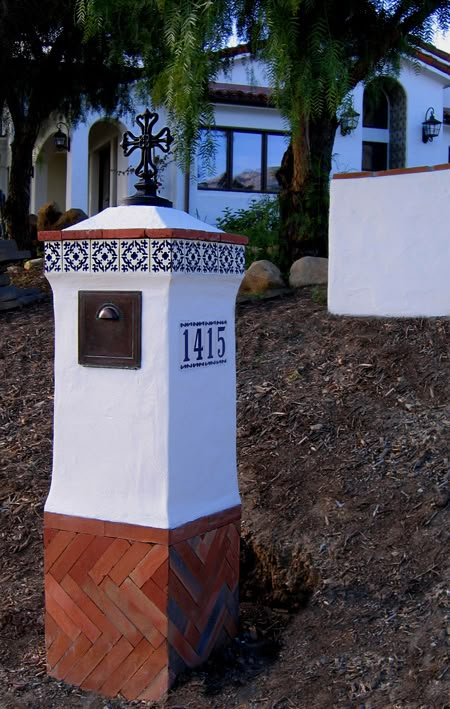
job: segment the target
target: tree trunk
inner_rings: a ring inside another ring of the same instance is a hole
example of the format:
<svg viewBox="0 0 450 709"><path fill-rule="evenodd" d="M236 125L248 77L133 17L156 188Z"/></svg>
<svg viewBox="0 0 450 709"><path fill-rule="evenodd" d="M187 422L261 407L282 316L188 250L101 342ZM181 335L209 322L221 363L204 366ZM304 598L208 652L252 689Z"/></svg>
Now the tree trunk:
<svg viewBox="0 0 450 709"><path fill-rule="evenodd" d="M5 215L8 237L16 241L19 250L27 249L35 252L35 245L32 241L32 237L29 224L29 216L32 169L32 155L38 132L39 126L31 126L27 120L21 125L16 122L14 138L11 148L11 163L8 190L8 195L5 205Z"/></svg>
<svg viewBox="0 0 450 709"><path fill-rule="evenodd" d="M332 154L337 124L336 117L323 116L318 118L300 120L300 128L298 134L291 142L284 156L277 177L280 184L280 219L281 223L280 244L280 262L283 270L288 270L295 260L305 255L328 256L329 183L332 159Z"/></svg>

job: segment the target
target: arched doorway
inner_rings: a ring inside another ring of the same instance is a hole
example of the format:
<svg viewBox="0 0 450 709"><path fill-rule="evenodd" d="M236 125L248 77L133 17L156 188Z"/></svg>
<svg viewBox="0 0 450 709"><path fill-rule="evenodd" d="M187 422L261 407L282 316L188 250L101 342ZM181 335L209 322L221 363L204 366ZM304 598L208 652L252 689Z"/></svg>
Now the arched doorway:
<svg viewBox="0 0 450 709"><path fill-rule="evenodd" d="M103 119L95 123L91 128L89 134L89 214L95 214L110 206L117 206L121 199L127 195L127 173L128 161L124 157L119 145L122 134L126 129L119 121L112 119Z"/></svg>
<svg viewBox="0 0 450 709"><path fill-rule="evenodd" d="M363 103L363 132L362 155L362 170L373 171L405 167L406 158L406 94L402 86L394 79L387 77L380 77L370 82L364 90Z"/></svg>
<svg viewBox="0 0 450 709"><path fill-rule="evenodd" d="M54 142L54 132L46 138L38 153L35 164L34 185L34 209L37 212L41 206L49 202L55 202L63 213L66 209L67 167L67 151L57 151Z"/></svg>

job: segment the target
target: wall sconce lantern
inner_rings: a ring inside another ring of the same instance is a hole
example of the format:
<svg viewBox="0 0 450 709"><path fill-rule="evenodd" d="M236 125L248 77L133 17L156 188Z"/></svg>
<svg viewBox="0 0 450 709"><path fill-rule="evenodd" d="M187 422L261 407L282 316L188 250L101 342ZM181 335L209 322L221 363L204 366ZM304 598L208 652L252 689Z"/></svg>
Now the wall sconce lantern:
<svg viewBox="0 0 450 709"><path fill-rule="evenodd" d="M359 120L360 114L350 108L350 109L343 114L342 115L339 123L342 137L348 135L357 128Z"/></svg>
<svg viewBox="0 0 450 709"><path fill-rule="evenodd" d="M425 116L425 120L422 124L422 137L423 143L431 142L433 139L439 135L442 122L435 118L434 112L434 108L430 107L427 111Z"/></svg>
<svg viewBox="0 0 450 709"><path fill-rule="evenodd" d="M58 129L53 138L56 151L59 152L70 151L70 141L69 128L67 124L63 122L58 122L56 125L57 129ZM67 134L61 130L61 126L64 126L67 131Z"/></svg>

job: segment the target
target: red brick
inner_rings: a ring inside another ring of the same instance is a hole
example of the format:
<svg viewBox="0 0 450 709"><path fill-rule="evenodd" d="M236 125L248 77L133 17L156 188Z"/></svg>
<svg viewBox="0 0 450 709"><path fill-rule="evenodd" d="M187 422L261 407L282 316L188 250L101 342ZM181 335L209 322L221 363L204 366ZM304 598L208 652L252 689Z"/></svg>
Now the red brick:
<svg viewBox="0 0 450 709"><path fill-rule="evenodd" d="M150 578L141 588L142 593L143 593L155 604L162 614L167 615L168 592L161 589L158 585L154 583L153 578Z"/></svg>
<svg viewBox="0 0 450 709"><path fill-rule="evenodd" d="M169 563L163 564L153 573L152 580L165 592L167 592L168 585L169 569Z"/></svg>
<svg viewBox="0 0 450 709"><path fill-rule="evenodd" d="M120 585L146 554L150 548L148 543L136 542L131 544L129 549L115 566L111 570L108 575L116 585Z"/></svg>
<svg viewBox="0 0 450 709"><path fill-rule="evenodd" d="M46 649L50 646L56 638L60 632L59 627L50 614L46 611L45 618L45 637Z"/></svg>
<svg viewBox="0 0 450 709"><path fill-rule="evenodd" d="M175 552L185 563L189 569L193 572L195 576L201 577L204 569L204 565L200 559L197 555L189 545L189 543L185 541L186 542L181 542L173 546Z"/></svg>
<svg viewBox="0 0 450 709"><path fill-rule="evenodd" d="M167 626L168 620L166 614L161 612L157 607L130 579L126 579L123 583L120 588L121 591L127 594L132 603L140 610L165 637L167 637Z"/></svg>
<svg viewBox="0 0 450 709"><path fill-rule="evenodd" d="M201 663L201 659L190 644L173 623L170 623L169 628L169 638L168 636L169 645L174 648L189 668L190 667L194 667Z"/></svg>
<svg viewBox="0 0 450 709"><path fill-rule="evenodd" d="M47 548L50 543L54 537L55 537L58 532L56 529L44 528L44 548Z"/></svg>
<svg viewBox="0 0 450 709"><path fill-rule="evenodd" d="M38 240L41 241L56 241L61 240L61 232L60 230L56 230L54 231L39 231L38 234Z"/></svg>
<svg viewBox="0 0 450 709"><path fill-rule="evenodd" d="M83 554L70 570L70 575L78 584L82 586L90 570L104 553L109 546L113 543L113 538L95 537L94 539L84 552Z"/></svg>
<svg viewBox="0 0 450 709"><path fill-rule="evenodd" d="M68 649L64 655L54 667L51 675L59 679L64 679L75 663L88 651L92 644L83 634L80 634Z"/></svg>
<svg viewBox="0 0 450 709"><path fill-rule="evenodd" d="M129 240L145 238L145 228L129 228L127 229L113 229L103 230L103 238L112 239L131 239Z"/></svg>
<svg viewBox="0 0 450 709"><path fill-rule="evenodd" d="M94 691L98 691L101 685L111 676L134 649L134 648L123 636L98 665L94 671L87 677L81 685L83 689Z"/></svg>
<svg viewBox="0 0 450 709"><path fill-rule="evenodd" d="M164 667L154 679L149 687L137 697L139 701L150 701L152 702L160 700L170 687L169 673L167 667Z"/></svg>
<svg viewBox="0 0 450 709"><path fill-rule="evenodd" d="M156 570L164 563L168 563L168 546L154 545L142 560L129 575L133 582L140 588L148 579L152 577Z"/></svg>
<svg viewBox="0 0 450 709"><path fill-rule="evenodd" d="M437 171L448 170L450 169L450 164L448 163L442 163L444 164L439 164L432 166L433 171Z"/></svg>
<svg viewBox="0 0 450 709"><path fill-rule="evenodd" d="M110 537L126 539L135 541L148 542L159 544L168 544L169 531L164 529L154 528L143 526L124 523L110 522L104 522L104 532L105 536Z"/></svg>
<svg viewBox="0 0 450 709"><path fill-rule="evenodd" d="M240 518L241 514L241 506L239 505L222 511L203 517L170 530L169 542L172 545L226 525Z"/></svg>
<svg viewBox="0 0 450 709"><path fill-rule="evenodd" d="M150 686L152 681L167 664L168 660L167 648L165 644L154 651L139 669L122 688L121 692L125 698L130 700L135 699Z"/></svg>
<svg viewBox="0 0 450 709"><path fill-rule="evenodd" d="M59 557L74 538L74 533L65 531L59 531L51 541L45 550L44 559L44 571L47 571Z"/></svg>
<svg viewBox="0 0 450 709"><path fill-rule="evenodd" d="M123 556L130 546L130 545L125 539L116 539L108 548L91 569L89 575L97 585L102 581L104 577Z"/></svg>
<svg viewBox="0 0 450 709"><path fill-rule="evenodd" d="M136 627L109 598L104 591L96 586L90 577L85 583L83 589L95 604L105 613L107 620L111 622L134 647L142 640L142 633Z"/></svg>
<svg viewBox="0 0 450 709"><path fill-rule="evenodd" d="M70 576L66 576L63 580L61 584L64 589L86 615L99 629L104 635L109 637L114 644L120 638L121 634L119 630L112 624L106 616L88 596L84 592Z"/></svg>
<svg viewBox="0 0 450 709"><path fill-rule="evenodd" d="M54 641L49 648L47 652L47 663L50 670L57 664L64 655L73 642L67 635L62 632L60 632L58 636Z"/></svg>
<svg viewBox="0 0 450 709"><path fill-rule="evenodd" d="M101 239L108 238L108 234L107 230L97 229L82 229L78 230L62 231L61 234L61 238L67 240L97 240Z"/></svg>
<svg viewBox="0 0 450 709"><path fill-rule="evenodd" d="M48 512L44 512L44 523L45 527L49 527L61 530L103 536L104 530L104 522L101 520L67 515Z"/></svg>
<svg viewBox="0 0 450 709"><path fill-rule="evenodd" d="M80 630L77 626L53 598L49 593L46 593L46 609L61 630L73 641L79 634Z"/></svg>
<svg viewBox="0 0 450 709"><path fill-rule="evenodd" d="M81 686L86 677L91 673L111 649L113 645L109 639L104 636L101 636L71 669L65 677L65 681L73 685Z"/></svg>
<svg viewBox="0 0 450 709"><path fill-rule="evenodd" d="M193 599L183 584L179 580L172 570L169 573L169 596L173 598L187 617L191 617L192 612L196 605Z"/></svg>
<svg viewBox="0 0 450 709"><path fill-rule="evenodd" d="M166 628L166 632L160 632L154 621L157 615L161 615L157 609L128 578L120 588L115 585L110 579L106 578L103 582L101 587L112 601L122 612L129 620L147 639L154 647L158 647L167 635L167 618L164 618ZM129 586L133 586L142 598L135 596L133 599L133 594L130 590ZM146 607L142 600L143 598L146 602ZM124 586L128 581L128 587ZM163 626L162 622L159 627Z"/></svg>
<svg viewBox="0 0 450 709"><path fill-rule="evenodd" d="M117 695L123 687L154 651L153 647L144 637L132 652L116 670L113 675L106 680L99 688L99 692L107 696L113 697Z"/></svg>
<svg viewBox="0 0 450 709"><path fill-rule="evenodd" d="M369 171L365 171L361 172L338 173L333 175L333 180L339 180L359 178L365 178L373 176L373 172Z"/></svg>
<svg viewBox="0 0 450 709"><path fill-rule="evenodd" d="M49 570L51 574L56 581L60 582L73 565L78 559L82 553L92 541L94 537L90 535L78 534L70 543Z"/></svg>
<svg viewBox="0 0 450 709"><path fill-rule="evenodd" d="M216 643L223 626L225 617L227 613L225 606L220 613L215 625L214 629L206 646L202 654L202 660L206 660L209 656Z"/></svg>
<svg viewBox="0 0 450 709"><path fill-rule="evenodd" d="M93 644L100 635L100 631L89 619L78 606L64 590L53 578L50 573L45 576L45 588L47 593L50 594L76 626L80 629Z"/></svg>
<svg viewBox="0 0 450 709"><path fill-rule="evenodd" d="M201 636L200 632L198 630L192 622L189 623L184 633L187 642L191 645L194 650L197 646Z"/></svg>

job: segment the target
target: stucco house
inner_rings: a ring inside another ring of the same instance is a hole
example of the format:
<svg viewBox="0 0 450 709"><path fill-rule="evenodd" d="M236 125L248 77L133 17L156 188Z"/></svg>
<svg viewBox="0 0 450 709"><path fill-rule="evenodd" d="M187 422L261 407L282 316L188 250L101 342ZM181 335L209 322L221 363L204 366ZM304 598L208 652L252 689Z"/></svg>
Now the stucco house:
<svg viewBox="0 0 450 709"><path fill-rule="evenodd" d="M263 64L254 61L241 49L236 49L234 62L228 73L219 75L209 88L215 111L216 128L214 134L216 146L215 169L211 174L198 156L189 175L184 175L173 161L167 165L162 175L161 195L171 200L175 206L213 225L226 207L233 209L245 207L251 199L278 191L275 174L288 141L288 127L276 109L270 106L270 96ZM403 60L398 77L384 80L375 106L367 87L359 84L353 94L353 109L360 115L357 127L349 133L337 130L333 159L333 172L357 172L363 170L379 170L445 163L450 160L450 55L427 44L417 55L416 61ZM134 114L117 118L91 113L83 123L69 128L62 116L52 116L42 128L35 147L31 210L35 214L43 203L55 200L61 209L80 208L91 216L109 206L114 206L133 191L134 176L130 171L137 158L136 153L125 159L120 146L121 136L127 129L135 133ZM9 135L3 130L0 136L0 188L6 193L9 155ZM424 143L422 123L432 115L441 123L439 136ZM69 150L55 148L55 135L59 130L70 138ZM165 124L165 115L160 111L160 128ZM136 113L142 112L146 107L137 105Z"/></svg>

